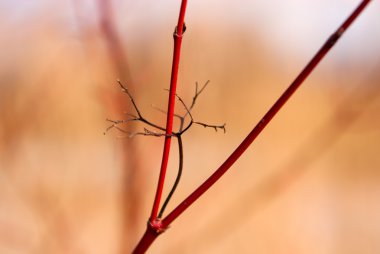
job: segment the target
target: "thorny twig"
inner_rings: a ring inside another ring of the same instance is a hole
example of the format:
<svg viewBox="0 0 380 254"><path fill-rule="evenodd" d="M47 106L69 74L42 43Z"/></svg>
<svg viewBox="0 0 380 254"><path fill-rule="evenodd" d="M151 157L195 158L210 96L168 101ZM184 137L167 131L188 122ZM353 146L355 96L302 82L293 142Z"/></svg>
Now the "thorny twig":
<svg viewBox="0 0 380 254"><path fill-rule="evenodd" d="M227 124L219 125L210 125L200 122L195 122L195 121L192 123L200 125L206 128L207 127L212 128L217 132L218 129L222 129L224 132L224 133L226 132L225 125Z"/></svg>
<svg viewBox="0 0 380 254"><path fill-rule="evenodd" d="M210 81L209 79L199 91L198 90L198 82L196 82L196 86L195 95L193 98L192 103L189 109L191 110L194 106L198 97L203 91L210 82Z"/></svg>
<svg viewBox="0 0 380 254"><path fill-rule="evenodd" d="M194 107L198 97L203 91L209 83L209 79L199 90L197 81L196 83L196 87L194 96L193 96L191 105L188 107L181 97L177 94L175 94L176 97L180 102L183 106L186 112L182 116L178 114L174 114L175 117L179 118L180 122L179 128L177 132L172 132L171 137L176 137L178 142L179 156L179 164L177 176L173 185L158 214L158 218L162 218L162 216L169 202L177 187L182 175L183 167L183 150L182 135L194 124L200 125L206 128L211 128L216 131L219 129L223 130L224 134L226 131L225 124L219 125L212 125L196 121L194 121L191 111ZM143 136L164 137L168 135L165 132L165 128L151 122L143 117L132 95L128 89L124 86L120 80L117 81L122 91L127 94L138 116L128 113L125 114L131 118L123 120L116 120L106 119L106 121L113 123L108 127L107 127L105 133L114 128L120 132L128 134L129 137L133 137L139 135ZM140 121L163 132L157 132L144 128L142 132L129 132L118 125L130 123L128 122ZM153 108L159 111L166 114L167 112L157 107L152 105ZM190 120L186 127L184 127L185 121L188 115Z"/></svg>

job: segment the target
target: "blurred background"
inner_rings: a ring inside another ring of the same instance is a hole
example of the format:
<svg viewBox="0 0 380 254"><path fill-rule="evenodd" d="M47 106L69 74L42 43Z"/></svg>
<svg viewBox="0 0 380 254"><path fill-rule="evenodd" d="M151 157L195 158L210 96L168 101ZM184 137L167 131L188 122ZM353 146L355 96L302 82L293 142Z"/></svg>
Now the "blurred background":
<svg viewBox="0 0 380 254"><path fill-rule="evenodd" d="M115 80L120 79L130 90L144 115L153 122L164 125L166 117L150 105L166 109L172 56L172 37L181 1L113 0L19 1L1 0L0 8L0 253L73 253L90 254L130 253L145 230L154 196L160 166L163 143L163 138L139 136L127 139L123 133L112 130L103 135L109 124L106 119L126 119L126 112L134 113L127 96L121 92ZM380 117L380 2L373 1L250 148L222 179L188 210L153 244L147 253L380 253ZM355 8L359 1L328 0L242 1L198 1L189 1L186 17L187 30L184 37L178 89L178 94L190 105L196 83L211 81L194 108L193 115L196 120L212 124L226 123L227 134L195 126L184 135L184 172L179 188L168 208L168 212L209 176L238 145L331 34ZM165 194L175 177L178 161L177 142L173 142ZM122 127L132 132L142 130L143 124L133 123ZM177 112L184 112L178 103Z"/></svg>

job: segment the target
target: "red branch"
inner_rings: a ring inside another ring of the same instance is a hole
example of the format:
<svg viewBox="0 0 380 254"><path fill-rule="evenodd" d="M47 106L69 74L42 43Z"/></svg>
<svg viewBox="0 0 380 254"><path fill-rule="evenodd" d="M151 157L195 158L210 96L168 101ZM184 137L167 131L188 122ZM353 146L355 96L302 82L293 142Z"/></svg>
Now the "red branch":
<svg viewBox="0 0 380 254"><path fill-rule="evenodd" d="M371 0L363 0L359 6L355 10L339 28L328 39L316 54L297 77L293 82L281 96L253 129L243 141L236 149L218 169L201 185L181 203L169 214L161 222L163 227L166 228L180 215L215 183L237 160L246 150L276 114L299 87L326 54L330 50L345 31L359 15L370 1Z"/></svg>
<svg viewBox="0 0 380 254"><path fill-rule="evenodd" d="M135 249L133 253L144 253L158 235L166 229L162 227L161 221L157 218L164 185L170 150L172 129L173 127L173 122L177 83L181 49L182 39L185 27L184 23L185 11L186 13L187 0L182 0L177 26L176 27L173 35L174 41L174 45L171 76L167 114L166 131L160 174L158 182L154 201L146 232Z"/></svg>
<svg viewBox="0 0 380 254"><path fill-rule="evenodd" d="M200 186L181 203L168 215L162 220L157 219L158 210L162 193L169 154L174 112L174 105L180 53L184 24L184 18L187 1L183 0L182 3L178 23L174 35L174 50L170 91L168 109L166 135L162 162L160 176L151 216L149 220L147 230L138 244L133 253L144 253L158 236L162 232L179 216L214 184L221 178L224 174L238 159L252 143L271 120L300 86L321 60L334 45L345 31L360 14L371 0L364 0L338 29L329 38L293 82L285 91L243 141L219 168Z"/></svg>
<svg viewBox="0 0 380 254"><path fill-rule="evenodd" d="M187 0L182 0L178 22L173 35L174 39L174 48L172 66L171 78L169 96L168 108L167 113L166 134L160 173L159 179L157 187L156 194L152 210L150 219L150 223L154 224L157 220L157 216L162 195L169 156L173 123L176 90L181 48L184 24L184 18L187 4Z"/></svg>

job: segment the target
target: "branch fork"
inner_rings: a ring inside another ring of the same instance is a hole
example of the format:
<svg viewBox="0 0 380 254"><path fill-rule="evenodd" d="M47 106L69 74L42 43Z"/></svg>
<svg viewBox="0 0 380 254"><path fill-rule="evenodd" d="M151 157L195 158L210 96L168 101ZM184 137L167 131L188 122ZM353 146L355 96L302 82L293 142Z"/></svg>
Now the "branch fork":
<svg viewBox="0 0 380 254"><path fill-rule="evenodd" d="M174 42L174 47L168 106L166 128L157 127L158 129L165 132L165 139L163 155L159 179L153 206L147 230L132 253L144 253L149 247L160 233L161 233L192 204L199 198L217 181L221 178L248 148L271 120L286 103L289 99L339 39L356 18L360 15L371 0L362 0L358 6L337 30L330 36L319 50L291 84L278 99L264 116L235 150L217 170L202 184L171 212L166 217L161 220L161 212L158 213L164 183L170 148L171 136L177 137L178 142L181 142L181 134L185 132L193 123L203 125L193 121L190 111L192 106L186 110L191 119L190 123L185 128L182 122L182 132L172 133L174 113L175 96L185 105L176 94L176 89L180 56L182 37L185 30L184 19L186 10L187 0L182 0L179 14L178 23L173 34ZM149 125L144 119L136 109L139 119ZM222 128L225 132L224 125L215 127L215 130ZM192 99L195 101L197 96ZM135 102L131 99L134 106Z"/></svg>

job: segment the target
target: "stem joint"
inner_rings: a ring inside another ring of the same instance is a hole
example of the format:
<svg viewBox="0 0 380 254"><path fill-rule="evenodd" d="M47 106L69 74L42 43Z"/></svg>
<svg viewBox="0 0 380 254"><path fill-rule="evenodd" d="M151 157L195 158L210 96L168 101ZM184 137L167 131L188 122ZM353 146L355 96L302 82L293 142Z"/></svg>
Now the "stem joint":
<svg viewBox="0 0 380 254"><path fill-rule="evenodd" d="M174 31L173 36L175 38L177 37L178 38L182 37L186 30L186 28L187 28L185 23L183 23L183 26L181 30L179 32L178 26L176 26Z"/></svg>
<svg viewBox="0 0 380 254"><path fill-rule="evenodd" d="M159 235L164 232L166 231L167 227L165 227L160 219L157 219L152 221L150 220L148 221L147 226L148 230L155 234L155 235Z"/></svg>

